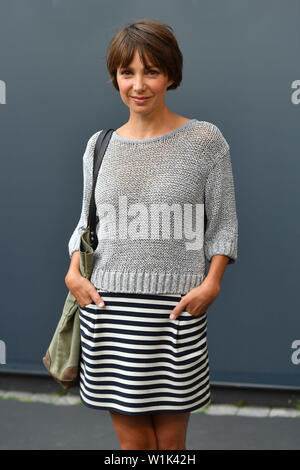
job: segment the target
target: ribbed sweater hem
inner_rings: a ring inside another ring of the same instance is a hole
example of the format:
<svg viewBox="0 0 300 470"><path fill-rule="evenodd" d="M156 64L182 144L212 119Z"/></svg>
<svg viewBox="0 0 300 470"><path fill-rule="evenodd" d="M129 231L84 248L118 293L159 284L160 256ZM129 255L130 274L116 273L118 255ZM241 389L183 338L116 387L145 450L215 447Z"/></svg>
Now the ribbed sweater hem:
<svg viewBox="0 0 300 470"><path fill-rule="evenodd" d="M155 272L137 271L105 271L98 268L94 269L91 277L91 281L96 288L100 290L102 289L106 291L115 292L150 294L168 293L181 294L185 294L193 288L201 284L205 278L205 274L179 273L170 273L161 271Z"/></svg>

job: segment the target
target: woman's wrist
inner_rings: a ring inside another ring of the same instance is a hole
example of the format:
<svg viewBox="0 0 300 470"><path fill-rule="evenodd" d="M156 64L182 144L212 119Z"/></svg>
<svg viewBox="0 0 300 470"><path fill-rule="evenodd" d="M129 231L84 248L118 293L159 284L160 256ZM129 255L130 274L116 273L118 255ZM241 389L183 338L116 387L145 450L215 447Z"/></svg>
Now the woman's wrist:
<svg viewBox="0 0 300 470"><path fill-rule="evenodd" d="M75 282L79 280L82 276L79 269L78 269L72 268L74 269L69 269L69 270L65 277L65 282L67 286L74 283L75 280Z"/></svg>
<svg viewBox="0 0 300 470"><path fill-rule="evenodd" d="M202 283L202 284L211 286L215 288L220 290L221 288L221 281L219 277L209 276L207 276Z"/></svg>

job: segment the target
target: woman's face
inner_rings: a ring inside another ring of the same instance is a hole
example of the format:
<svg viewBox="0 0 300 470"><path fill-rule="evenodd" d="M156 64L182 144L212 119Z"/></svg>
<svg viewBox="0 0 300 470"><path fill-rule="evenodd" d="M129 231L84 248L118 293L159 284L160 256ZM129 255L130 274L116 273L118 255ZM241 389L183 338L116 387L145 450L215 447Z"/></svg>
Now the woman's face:
<svg viewBox="0 0 300 470"><path fill-rule="evenodd" d="M155 108L160 106L164 106L164 99L167 89L173 82L173 80L168 80L168 77L162 73L160 69L154 66L148 69L144 69L144 65L139 56L138 52L136 50L132 61L127 68L117 68L117 81L119 88L121 97L124 103L129 107L130 111L147 114ZM138 101L133 98L136 97L147 97L146 101ZM149 60L149 65L152 65Z"/></svg>

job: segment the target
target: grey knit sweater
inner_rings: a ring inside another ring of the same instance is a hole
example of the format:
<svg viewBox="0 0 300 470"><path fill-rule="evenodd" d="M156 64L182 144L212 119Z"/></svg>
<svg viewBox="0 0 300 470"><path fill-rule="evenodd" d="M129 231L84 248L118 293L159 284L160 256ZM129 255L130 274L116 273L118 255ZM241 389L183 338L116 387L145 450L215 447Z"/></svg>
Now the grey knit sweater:
<svg viewBox="0 0 300 470"><path fill-rule="evenodd" d="M99 223L97 227L98 246L95 252L94 264L91 281L96 288L104 291L152 294L166 293L185 294L205 280L205 258L209 263L215 254L228 255L230 264L234 263L237 257L238 228L233 177L229 145L218 127L206 121L192 120L172 131L153 138L135 140L122 137L114 132L109 143L100 168L95 193L95 198ZM68 244L70 258L75 250L79 250L80 236L86 228L92 185L93 154L96 141L101 130L92 135L88 141L83 158L83 198L80 218Z"/></svg>

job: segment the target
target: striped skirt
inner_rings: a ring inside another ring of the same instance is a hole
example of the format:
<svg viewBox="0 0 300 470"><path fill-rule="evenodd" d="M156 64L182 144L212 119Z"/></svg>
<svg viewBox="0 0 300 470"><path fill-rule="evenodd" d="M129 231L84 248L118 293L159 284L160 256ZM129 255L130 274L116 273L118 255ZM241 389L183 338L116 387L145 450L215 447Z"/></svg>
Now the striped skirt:
<svg viewBox="0 0 300 470"><path fill-rule="evenodd" d="M93 303L79 309L81 340L80 383L80 397L83 404L91 408L114 411L130 415L154 413L170 413L198 411L210 403L209 362L207 344L207 317L205 313L197 318L184 310L174 321L169 318L171 312L184 295L178 294L154 294L112 293L97 289L106 306L100 309Z"/></svg>

